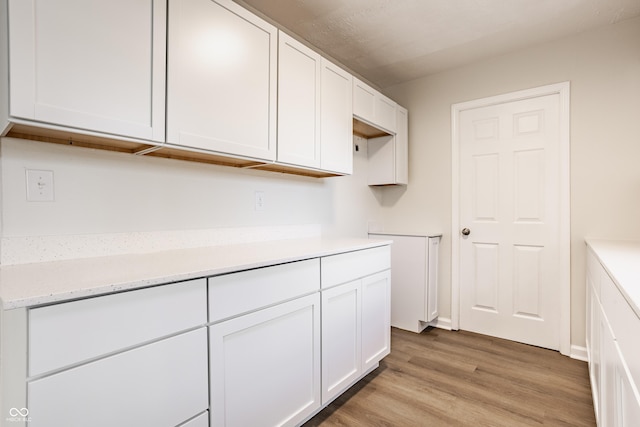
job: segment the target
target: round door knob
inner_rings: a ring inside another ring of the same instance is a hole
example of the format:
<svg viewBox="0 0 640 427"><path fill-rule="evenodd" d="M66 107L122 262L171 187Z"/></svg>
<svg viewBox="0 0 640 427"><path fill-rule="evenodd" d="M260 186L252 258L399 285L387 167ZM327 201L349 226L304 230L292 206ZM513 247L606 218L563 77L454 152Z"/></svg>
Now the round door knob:
<svg viewBox="0 0 640 427"><path fill-rule="evenodd" d="M468 228L464 228L461 230L461 234L465 236L468 236L470 233L470 229Z"/></svg>

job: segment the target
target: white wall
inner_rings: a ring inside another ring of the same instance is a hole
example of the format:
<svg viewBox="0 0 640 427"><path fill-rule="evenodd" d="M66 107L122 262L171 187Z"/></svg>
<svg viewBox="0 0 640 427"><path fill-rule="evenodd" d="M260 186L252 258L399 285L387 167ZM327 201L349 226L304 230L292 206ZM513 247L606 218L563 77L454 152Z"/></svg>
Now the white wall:
<svg viewBox="0 0 640 427"><path fill-rule="evenodd" d="M178 230L200 230L220 228L269 227L315 224L327 235L366 237L367 222L375 220L379 205L374 192L366 185L366 152L355 152L353 176L319 179L292 175L133 155L8 138L1 140L2 198L2 238L4 242L35 236L71 236L97 234L152 232ZM25 169L45 169L54 171L55 202L30 202L26 200ZM265 195L265 210L254 210L254 191L263 191Z"/></svg>
<svg viewBox="0 0 640 427"><path fill-rule="evenodd" d="M640 91L640 17L558 41L537 46L389 88L385 92L410 110L410 181L408 189L387 189L382 197L385 228L439 229L445 233L442 245L441 272L440 312L446 317L450 316L451 264L451 104L563 81L571 81L571 297L572 345L585 346L584 238L640 239Z"/></svg>

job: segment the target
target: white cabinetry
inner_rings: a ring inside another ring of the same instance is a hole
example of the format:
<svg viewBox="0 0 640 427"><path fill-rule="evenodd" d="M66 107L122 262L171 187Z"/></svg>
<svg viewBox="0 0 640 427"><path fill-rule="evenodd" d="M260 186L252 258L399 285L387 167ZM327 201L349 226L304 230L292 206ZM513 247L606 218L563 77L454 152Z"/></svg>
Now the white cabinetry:
<svg viewBox="0 0 640 427"><path fill-rule="evenodd" d="M31 421L30 426L65 427L89 425L99 427L151 425L173 427L208 409L207 337L205 327L71 369L67 371L28 382L28 405Z"/></svg>
<svg viewBox="0 0 640 427"><path fill-rule="evenodd" d="M323 58L321 62L321 162L321 169L342 174L351 174L353 170L352 135L353 131L352 82L352 75Z"/></svg>
<svg viewBox="0 0 640 427"><path fill-rule="evenodd" d="M387 239L393 241L391 248L391 271L393 283L391 301L391 326L418 333L428 326L438 315L438 265L440 236L436 234L413 234L369 233L369 238L380 239Z"/></svg>
<svg viewBox="0 0 640 427"><path fill-rule="evenodd" d="M208 386L206 316L206 284L204 279L60 304L29 310L29 376L27 380L27 406L32 426L117 426L152 425L174 427L208 410Z"/></svg>
<svg viewBox="0 0 640 427"><path fill-rule="evenodd" d="M352 170L352 88L351 75L320 56L320 55L284 33L279 31L278 105L278 130L277 159L279 163L312 168L343 174L350 174Z"/></svg>
<svg viewBox="0 0 640 427"><path fill-rule="evenodd" d="M320 408L320 307L319 294L304 297L210 326L211 412L211 426L296 426Z"/></svg>
<svg viewBox="0 0 640 427"><path fill-rule="evenodd" d="M397 106L397 131L395 135L387 135L371 138L367 140L368 170L368 185L408 185L408 110L400 106Z"/></svg>
<svg viewBox="0 0 640 427"><path fill-rule="evenodd" d="M595 255L594 251L589 247L587 253L587 348L592 389L594 398L594 404L598 425L603 427L614 426L626 427L635 426L640 418L640 394L637 387L640 382L640 345L637 340L637 332L640 328L640 320L608 273Z"/></svg>
<svg viewBox="0 0 640 427"><path fill-rule="evenodd" d="M165 114L166 0L141 1L119 0L104 2L93 0L8 0L9 22L9 116L10 121L47 127L55 125L73 129L78 132L92 132L164 142Z"/></svg>
<svg viewBox="0 0 640 427"><path fill-rule="evenodd" d="M325 405L360 377L362 370L362 361L361 338L362 328L361 299L362 287L359 280L322 291L322 354L322 401Z"/></svg>
<svg viewBox="0 0 640 427"><path fill-rule="evenodd" d="M353 113L356 118L368 124L392 134L396 133L396 110L397 104L392 100L358 79L354 77L353 82Z"/></svg>
<svg viewBox="0 0 640 427"><path fill-rule="evenodd" d="M183 0L169 2L167 110L167 142L173 145L265 160L276 160L276 144L277 29L230 0Z"/></svg>
<svg viewBox="0 0 640 427"><path fill-rule="evenodd" d="M380 360L390 353L390 289L389 256L388 247L330 256L322 259L322 386L322 403L327 404L362 376L378 366Z"/></svg>
<svg viewBox="0 0 640 427"><path fill-rule="evenodd" d="M277 158L278 162L315 168L320 168L320 88L321 56L283 32L279 31L278 74L278 131Z"/></svg>
<svg viewBox="0 0 640 427"><path fill-rule="evenodd" d="M292 426L297 425L320 409L320 297L318 292L320 285L319 259L314 259L210 278L209 283L210 319L229 319L210 326L211 420L211 426L232 426L277 425Z"/></svg>

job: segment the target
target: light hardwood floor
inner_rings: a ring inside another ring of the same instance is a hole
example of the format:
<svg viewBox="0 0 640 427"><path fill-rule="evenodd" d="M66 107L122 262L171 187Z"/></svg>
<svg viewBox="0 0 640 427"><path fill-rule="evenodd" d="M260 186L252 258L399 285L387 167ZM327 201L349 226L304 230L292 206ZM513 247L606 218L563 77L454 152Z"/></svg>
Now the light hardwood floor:
<svg viewBox="0 0 640 427"><path fill-rule="evenodd" d="M430 328L419 334L392 328L392 350L377 369L305 424L304 427L323 426L373 427L378 426L408 427L447 426L595 426L587 364L545 349L463 331L452 331Z"/></svg>

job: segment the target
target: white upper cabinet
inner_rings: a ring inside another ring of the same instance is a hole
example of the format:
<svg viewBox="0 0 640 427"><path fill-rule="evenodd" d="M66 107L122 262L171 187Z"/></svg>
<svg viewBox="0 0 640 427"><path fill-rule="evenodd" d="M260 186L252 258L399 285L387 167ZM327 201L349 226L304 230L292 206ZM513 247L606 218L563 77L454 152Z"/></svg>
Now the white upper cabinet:
<svg viewBox="0 0 640 427"><path fill-rule="evenodd" d="M352 75L323 58L321 74L321 169L346 174L351 174L353 170L352 134L353 130L353 112Z"/></svg>
<svg viewBox="0 0 640 427"><path fill-rule="evenodd" d="M397 118L397 133L394 135L387 135L368 139L367 150L369 163L368 174L368 185L408 185L408 110L398 105L396 110Z"/></svg>
<svg viewBox="0 0 640 427"><path fill-rule="evenodd" d="M279 32L278 103L278 133L277 158L278 162L315 168L320 168L320 86L321 56L283 32Z"/></svg>
<svg viewBox="0 0 640 427"><path fill-rule="evenodd" d="M319 169L340 174L348 174L352 173L352 84L352 76L299 42L284 33L279 32L278 101L278 162L292 165Z"/></svg>
<svg viewBox="0 0 640 427"><path fill-rule="evenodd" d="M358 79L354 77L353 82L353 115L357 118L367 123L392 134L396 132L396 110L397 104L392 100Z"/></svg>
<svg viewBox="0 0 640 427"><path fill-rule="evenodd" d="M74 130L104 133L112 135L164 142L165 114L166 0L114 0L109 2L93 0L9 0L9 115L12 122L22 121L48 126L55 125Z"/></svg>
<svg viewBox="0 0 640 427"><path fill-rule="evenodd" d="M405 108L398 105L396 112L396 121L397 125L396 130L395 153L395 176L397 184L408 184L408 136L409 132L408 127L408 110Z"/></svg>
<svg viewBox="0 0 640 427"><path fill-rule="evenodd" d="M276 139L277 29L271 25L229 0L182 0L169 2L167 110L167 142L178 146L266 160L276 160Z"/></svg>

